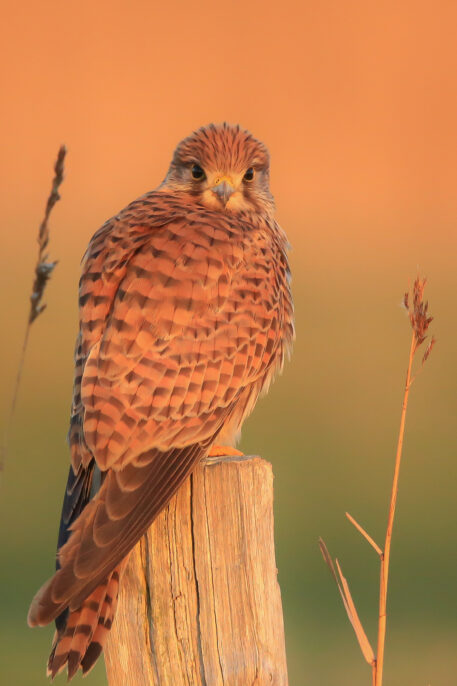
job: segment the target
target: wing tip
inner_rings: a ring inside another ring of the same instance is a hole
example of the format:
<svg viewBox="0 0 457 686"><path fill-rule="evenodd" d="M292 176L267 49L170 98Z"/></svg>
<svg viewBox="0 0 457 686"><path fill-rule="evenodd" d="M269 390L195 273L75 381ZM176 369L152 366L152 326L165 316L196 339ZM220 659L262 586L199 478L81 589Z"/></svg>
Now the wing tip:
<svg viewBox="0 0 457 686"><path fill-rule="evenodd" d="M43 585L37 592L31 602L27 616L27 625L32 628L38 626L45 626L57 617L64 608L61 603L54 602L50 593L55 575L43 584Z"/></svg>

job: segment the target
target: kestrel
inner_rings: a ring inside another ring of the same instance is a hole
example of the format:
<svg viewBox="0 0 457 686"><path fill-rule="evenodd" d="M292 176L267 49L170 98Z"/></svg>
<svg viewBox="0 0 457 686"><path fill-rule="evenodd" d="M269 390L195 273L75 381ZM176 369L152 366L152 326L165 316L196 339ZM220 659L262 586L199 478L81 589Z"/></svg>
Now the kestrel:
<svg viewBox="0 0 457 686"><path fill-rule="evenodd" d="M80 328L75 351L75 376L69 435L71 465L63 505L58 542L56 573L38 590L27 616L30 626L45 625L55 619L56 630L47 673L53 677L67 665L70 679L80 667L87 674L100 654L114 618L120 580L130 551L199 461L218 445L234 445L244 420L281 365L293 338L293 318L286 236L276 221L274 203L269 187L269 155L266 147L247 131L224 123L201 128L178 144L165 179L159 187L136 200L103 225L92 238L84 258L79 290Z"/></svg>

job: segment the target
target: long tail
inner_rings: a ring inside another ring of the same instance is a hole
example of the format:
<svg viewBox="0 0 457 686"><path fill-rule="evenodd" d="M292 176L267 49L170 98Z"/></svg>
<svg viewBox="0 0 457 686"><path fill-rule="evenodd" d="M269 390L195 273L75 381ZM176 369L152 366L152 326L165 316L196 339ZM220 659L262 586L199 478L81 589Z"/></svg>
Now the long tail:
<svg viewBox="0 0 457 686"><path fill-rule="evenodd" d="M29 609L28 620L29 626L43 626L56 619L57 631L48 665L49 672L52 677L67 665L70 679L80 667L86 673L93 665L101 651L113 619L121 572L125 564L127 556L158 514L164 507L209 447L208 441L163 452L152 450L139 456L138 463L129 464L119 471L107 470L97 493L80 508L80 512L64 531L58 552L58 569L36 594Z"/></svg>
<svg viewBox="0 0 457 686"><path fill-rule="evenodd" d="M115 615L118 597L120 580L128 559L128 556L85 600L80 608L69 613L64 626L55 632L52 649L48 660L47 673L52 679L68 665L68 680L72 678L80 667L84 676L91 670L103 649Z"/></svg>

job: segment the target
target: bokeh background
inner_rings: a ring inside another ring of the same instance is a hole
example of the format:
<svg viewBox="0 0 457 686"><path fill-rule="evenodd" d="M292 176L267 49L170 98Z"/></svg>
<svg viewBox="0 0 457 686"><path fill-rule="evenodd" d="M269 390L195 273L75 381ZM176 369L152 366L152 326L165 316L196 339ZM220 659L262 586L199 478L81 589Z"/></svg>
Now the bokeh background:
<svg viewBox="0 0 457 686"><path fill-rule="evenodd" d="M48 309L33 326L0 498L1 545L0 586L0 682L17 686L45 685L44 668L53 630L28 630L25 619L30 598L51 572L68 456L65 440L71 392L73 343L77 328L76 294L80 258L92 233L126 203L161 182L175 144L197 126L213 121L239 122L268 144L272 157L272 182L280 221L291 238L298 339L291 363L245 427L241 448L271 460L274 466L277 559L284 606L291 686L345 686L371 683L369 667L363 662L337 592L316 546L319 534L341 561L370 638L375 641L378 577L377 557L343 517L347 509L382 543L410 336L409 323L399 303L418 270L429 278L428 291L438 345L412 390L392 556L385 679L388 686L453 686L457 680L456 501L456 418L457 99L456 4L452 1L338 0L189 2L40 0L4 4L1 30L1 249L0 253L1 409L4 427L22 342L36 251L36 233L50 185L52 165L60 142L68 145L66 180L51 222L51 253L60 260L47 292ZM86 681L88 686L106 684L102 662Z"/></svg>

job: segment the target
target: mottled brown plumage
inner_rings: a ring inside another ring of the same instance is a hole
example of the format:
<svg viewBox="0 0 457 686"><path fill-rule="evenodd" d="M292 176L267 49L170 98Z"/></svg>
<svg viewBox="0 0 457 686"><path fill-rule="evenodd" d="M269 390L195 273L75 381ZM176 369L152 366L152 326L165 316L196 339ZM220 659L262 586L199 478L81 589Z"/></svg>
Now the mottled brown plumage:
<svg viewBox="0 0 457 686"><path fill-rule="evenodd" d="M274 219L274 202L268 187L269 161L267 149L247 132L227 124L202 128L178 145L165 181L159 188L133 202L96 232L85 255L80 286L80 330L76 346L74 392L69 436L72 463L63 507L58 549L58 570L36 595L29 610L29 625L44 625L56 618L57 632L47 667L52 677L68 664L69 678L80 668L86 673L97 659L114 617L119 581L129 552L199 460L215 442L232 444L262 390L267 388L294 336L286 237Z"/></svg>

